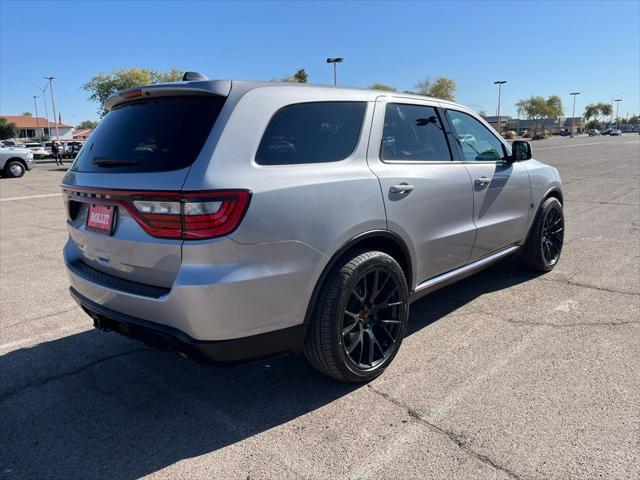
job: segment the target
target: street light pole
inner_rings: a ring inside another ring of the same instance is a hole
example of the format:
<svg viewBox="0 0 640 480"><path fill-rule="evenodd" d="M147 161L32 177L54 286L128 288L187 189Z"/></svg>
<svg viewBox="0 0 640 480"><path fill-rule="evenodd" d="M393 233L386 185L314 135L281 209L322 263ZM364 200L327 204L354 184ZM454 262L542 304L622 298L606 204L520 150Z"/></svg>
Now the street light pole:
<svg viewBox="0 0 640 480"><path fill-rule="evenodd" d="M576 96L580 94L582 92L572 92L569 94L573 96L573 106L572 121L572 125L571 138L573 138L575 133L575 108Z"/></svg>
<svg viewBox="0 0 640 480"><path fill-rule="evenodd" d="M51 97L52 107L53 111L54 123L56 130L56 141L59 141L59 134L58 125L56 117L56 113L54 99L52 83L52 80L56 77L42 77L49 81L49 86Z"/></svg>
<svg viewBox="0 0 640 480"><path fill-rule="evenodd" d="M35 110L36 122L36 127L35 138L39 138L37 136L37 131L39 128L39 122L38 117L37 104L36 99L38 98L37 96L33 96L34 106Z"/></svg>
<svg viewBox="0 0 640 480"><path fill-rule="evenodd" d="M45 95L48 84L46 84L44 89L37 85L33 85L37 88L42 92L42 96L45 108L45 112L47 123L47 133L50 140L51 134L50 129L50 125L48 113L48 109L46 99L46 95Z"/></svg>
<svg viewBox="0 0 640 480"><path fill-rule="evenodd" d="M621 100L623 99L616 99L614 100L616 103L616 116L615 120L616 124L616 129L619 129L618 119L619 109L619 102L623 101Z"/></svg>
<svg viewBox="0 0 640 480"><path fill-rule="evenodd" d="M327 64L328 63L332 63L333 65L333 82L335 87L337 84L337 71L336 64L338 63L342 63L344 58L340 57L331 57L326 59Z"/></svg>
<svg viewBox="0 0 640 480"><path fill-rule="evenodd" d="M498 95L498 99L497 120L497 129L498 133L502 133L500 131L501 124L500 126L500 114L501 94L501 87L502 85L507 83L507 81L495 81L494 84L497 84L499 90Z"/></svg>

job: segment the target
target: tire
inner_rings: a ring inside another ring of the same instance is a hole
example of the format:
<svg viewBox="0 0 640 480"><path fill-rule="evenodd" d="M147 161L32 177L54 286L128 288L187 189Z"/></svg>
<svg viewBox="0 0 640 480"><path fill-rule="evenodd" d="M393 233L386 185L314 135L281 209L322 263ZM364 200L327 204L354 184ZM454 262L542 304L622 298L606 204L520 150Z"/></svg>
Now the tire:
<svg viewBox="0 0 640 480"><path fill-rule="evenodd" d="M548 272L552 270L559 261L562 250L564 238L564 220L562 204L555 197L550 197L545 200L539 209L528 237L523 249L522 257L524 262L527 267L533 270L543 272Z"/></svg>
<svg viewBox="0 0 640 480"><path fill-rule="evenodd" d="M407 328L409 308L409 294L405 275L397 261L385 253L378 251L359 251L347 256L336 266L326 280L314 310L304 346L305 356L314 367L324 374L346 382L366 382L380 375L392 361L399 349Z"/></svg>
<svg viewBox="0 0 640 480"><path fill-rule="evenodd" d="M19 161L14 160L8 162L5 166L5 173L4 171L5 176L12 178L18 178L23 176L26 170L25 166Z"/></svg>

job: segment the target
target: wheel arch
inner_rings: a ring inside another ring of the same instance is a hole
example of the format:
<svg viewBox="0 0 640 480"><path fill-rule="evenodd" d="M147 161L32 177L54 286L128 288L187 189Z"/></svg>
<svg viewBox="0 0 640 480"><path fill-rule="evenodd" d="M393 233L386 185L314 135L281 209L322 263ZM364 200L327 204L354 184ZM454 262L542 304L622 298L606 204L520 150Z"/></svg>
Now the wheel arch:
<svg viewBox="0 0 640 480"><path fill-rule="evenodd" d="M405 275L410 293L413 289L413 276L412 261L409 249L403 239L398 235L388 230L375 230L362 233L352 238L341 247L331 258L323 270L313 290L307 309L304 320L304 325L308 326L311 320L312 315L326 280L345 256L355 250L375 250L384 252L393 257L401 266Z"/></svg>
<svg viewBox="0 0 640 480"><path fill-rule="evenodd" d="M559 187L553 187L547 191L543 197L540 203L541 206L547 198L552 197L557 198L561 205L565 204L564 203L563 200L563 196L562 192Z"/></svg>

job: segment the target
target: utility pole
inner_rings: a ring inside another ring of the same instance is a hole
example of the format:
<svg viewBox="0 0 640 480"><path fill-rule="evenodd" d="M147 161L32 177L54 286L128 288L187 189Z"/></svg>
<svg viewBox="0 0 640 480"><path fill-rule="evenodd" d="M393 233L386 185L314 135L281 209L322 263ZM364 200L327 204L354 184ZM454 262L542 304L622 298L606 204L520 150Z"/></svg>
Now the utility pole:
<svg viewBox="0 0 640 480"><path fill-rule="evenodd" d="M340 57L331 57L326 59L327 64L328 63L332 63L333 65L333 82L335 87L337 84L337 73L336 64L338 63L342 63L344 58Z"/></svg>
<svg viewBox="0 0 640 480"><path fill-rule="evenodd" d="M50 124L49 120L47 104L46 99L46 95L45 95L48 84L46 84L44 89L37 85L33 85L37 88L42 92L42 96L45 108L45 112L47 123L47 134L50 140L51 135L50 128Z"/></svg>
<svg viewBox="0 0 640 480"><path fill-rule="evenodd" d="M37 96L33 96L34 105L35 111L36 121L36 125L35 138L38 138L37 133L38 128L39 130L39 122L38 117L37 104L36 99L38 98Z"/></svg>
<svg viewBox="0 0 640 480"><path fill-rule="evenodd" d="M615 120L616 124L616 129L619 129L618 119L619 107L619 103L620 101L621 103L622 99L616 99L614 100L616 103L616 116Z"/></svg>
<svg viewBox="0 0 640 480"><path fill-rule="evenodd" d="M575 134L575 108L576 96L580 94L582 92L573 92L569 94L573 96L573 106L572 121L572 125L571 138L573 138Z"/></svg>
<svg viewBox="0 0 640 480"><path fill-rule="evenodd" d="M502 85L507 83L507 81L506 81L500 80L502 81L494 81L493 83L498 85L498 98L497 119L497 130L499 134L501 129L500 120L500 114L501 94L501 87Z"/></svg>
<svg viewBox="0 0 640 480"><path fill-rule="evenodd" d="M54 122L56 130L56 141L59 141L59 134L58 125L56 117L56 113L54 99L52 83L52 80L56 77L42 77L48 80L51 97L51 98L53 113Z"/></svg>

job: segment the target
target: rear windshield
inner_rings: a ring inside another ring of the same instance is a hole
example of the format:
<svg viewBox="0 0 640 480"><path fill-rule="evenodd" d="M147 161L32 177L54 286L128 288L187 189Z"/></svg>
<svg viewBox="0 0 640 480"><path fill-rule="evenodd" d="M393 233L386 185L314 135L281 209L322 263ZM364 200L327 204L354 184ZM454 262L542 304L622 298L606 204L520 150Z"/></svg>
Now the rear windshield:
<svg viewBox="0 0 640 480"><path fill-rule="evenodd" d="M176 170L190 166L199 154L217 118L224 103L224 98L212 96L179 96L135 101L118 106L108 113L95 130L74 163L72 170L83 172L122 173L153 172Z"/></svg>

